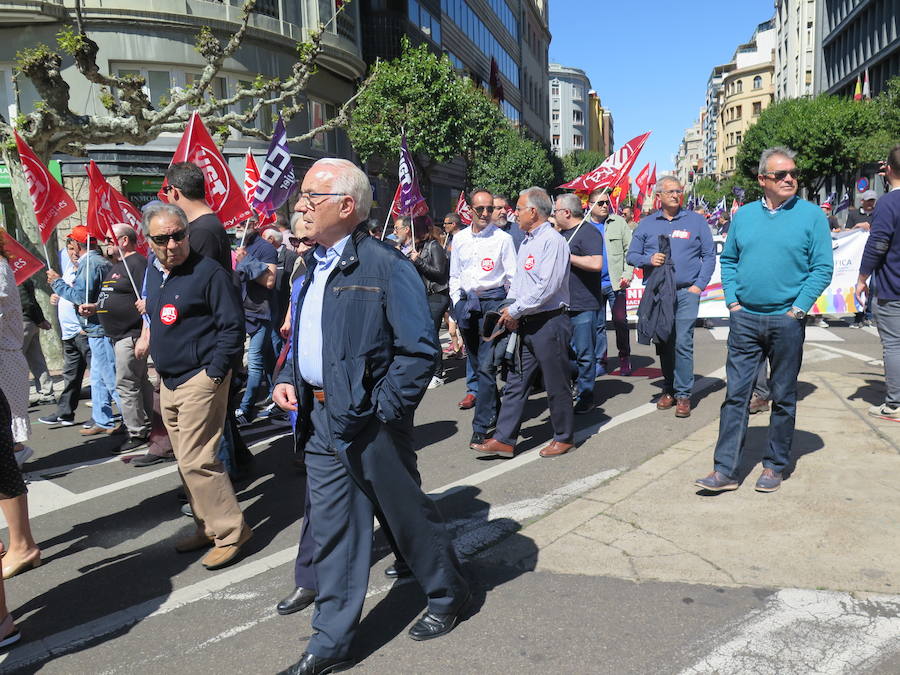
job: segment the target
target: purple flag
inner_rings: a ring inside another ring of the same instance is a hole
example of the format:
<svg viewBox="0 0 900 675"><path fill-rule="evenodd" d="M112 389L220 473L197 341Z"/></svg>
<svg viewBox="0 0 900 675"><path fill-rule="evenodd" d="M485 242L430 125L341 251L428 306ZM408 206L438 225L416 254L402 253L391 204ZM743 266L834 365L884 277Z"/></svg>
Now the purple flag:
<svg viewBox="0 0 900 675"><path fill-rule="evenodd" d="M270 215L286 201L297 183L287 142L287 136L284 123L279 114L279 116L254 195L251 201L251 206L261 212Z"/></svg>
<svg viewBox="0 0 900 675"><path fill-rule="evenodd" d="M401 143L399 169L399 175L400 191L397 209L400 215L418 216L427 214L428 208L425 199L421 193L415 173L415 166L407 147L406 138L404 132Z"/></svg>

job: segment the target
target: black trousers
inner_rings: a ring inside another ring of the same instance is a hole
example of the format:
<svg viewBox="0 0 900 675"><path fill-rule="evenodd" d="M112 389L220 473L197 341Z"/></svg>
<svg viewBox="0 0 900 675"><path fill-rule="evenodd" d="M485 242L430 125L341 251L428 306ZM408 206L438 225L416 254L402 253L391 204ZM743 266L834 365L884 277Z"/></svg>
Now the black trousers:
<svg viewBox="0 0 900 675"><path fill-rule="evenodd" d="M429 610L436 613L456 612L465 601L469 592L447 530L434 502L422 492L412 442L412 419L386 424L374 417L346 450L336 451L330 446L327 411L323 403L314 402L311 419L314 433L307 445L305 457L310 499L310 526L315 544L314 562L317 587L316 609L312 621L314 632L307 647L309 653L325 658L335 658L349 655L366 594L371 560L373 516L380 510L390 528L396 548L403 556L427 597Z"/></svg>
<svg viewBox="0 0 900 675"><path fill-rule="evenodd" d="M442 350L440 346L439 334L443 316L449 307L450 303L449 292L428 294L427 299L429 308L434 326L436 338L439 348L435 359L436 365L435 376L439 378L443 376L442 360Z"/></svg>
<svg viewBox="0 0 900 675"><path fill-rule="evenodd" d="M73 416L79 401L82 387L83 377L90 361L90 352L87 335L80 333L73 337L62 341L64 361L63 370L64 388L59 398L57 414L60 418Z"/></svg>
<svg viewBox="0 0 900 675"><path fill-rule="evenodd" d="M522 321L518 331L521 354L520 363L509 375L504 389L494 438L503 443L515 445L520 430L524 409L532 383L539 369L542 375L548 401L555 440L567 443L573 442L574 432L574 414L569 375L571 371L568 352L572 331L568 314L559 314L543 321Z"/></svg>

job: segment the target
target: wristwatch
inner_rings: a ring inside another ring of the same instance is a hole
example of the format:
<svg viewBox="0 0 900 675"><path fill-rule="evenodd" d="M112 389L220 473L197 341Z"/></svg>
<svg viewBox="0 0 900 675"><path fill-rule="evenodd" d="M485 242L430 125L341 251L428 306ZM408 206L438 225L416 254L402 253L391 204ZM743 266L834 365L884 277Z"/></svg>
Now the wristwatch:
<svg viewBox="0 0 900 675"><path fill-rule="evenodd" d="M807 312L793 305L792 310L795 319L799 320L803 320L807 317Z"/></svg>
<svg viewBox="0 0 900 675"><path fill-rule="evenodd" d="M216 385L221 385L223 381L223 377L214 377L210 378Z"/></svg>

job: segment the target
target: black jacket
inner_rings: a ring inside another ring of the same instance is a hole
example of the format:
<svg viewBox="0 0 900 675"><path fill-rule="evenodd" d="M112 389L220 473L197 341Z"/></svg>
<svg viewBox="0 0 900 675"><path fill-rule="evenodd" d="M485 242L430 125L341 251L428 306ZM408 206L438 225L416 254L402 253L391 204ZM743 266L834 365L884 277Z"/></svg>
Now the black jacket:
<svg viewBox="0 0 900 675"><path fill-rule="evenodd" d="M674 267L671 255L671 245L669 236L660 234L659 239L659 252L666 255L665 263L657 267L653 267L649 277L644 279L644 290L638 309L637 335L639 344L663 343L667 341L674 330L676 285Z"/></svg>
<svg viewBox="0 0 900 675"><path fill-rule="evenodd" d="M413 265L398 251L370 236L364 227L358 227L345 246L340 260L331 271L324 294L322 310L323 373L332 448L345 451L366 426L375 419L387 424L410 418L424 395L434 371L438 346L422 282ZM311 433L309 417L312 405L312 389L300 376L297 345L301 307L314 274L307 274L296 304L292 309L292 335L288 357L275 382L292 384L296 389L299 408L296 441L297 449L302 451ZM308 269L315 270L312 250L305 256Z"/></svg>
<svg viewBox="0 0 900 675"><path fill-rule="evenodd" d="M433 239L427 241L422 245L419 256L413 263L425 283L427 295L442 292L449 292L449 258L441 245Z"/></svg>
<svg viewBox="0 0 900 675"><path fill-rule="evenodd" d="M23 317L30 320L36 325L43 323L46 320L41 308L36 299L33 280L28 279L19 286L19 291Z"/></svg>
<svg viewBox="0 0 900 675"><path fill-rule="evenodd" d="M157 370L167 388L174 389L204 369L210 378L223 377L242 360L245 326L242 306L231 277L216 260L203 256L192 250L185 262L171 272L164 282L162 272L153 264L148 265L146 288L146 307L150 320L150 350Z"/></svg>

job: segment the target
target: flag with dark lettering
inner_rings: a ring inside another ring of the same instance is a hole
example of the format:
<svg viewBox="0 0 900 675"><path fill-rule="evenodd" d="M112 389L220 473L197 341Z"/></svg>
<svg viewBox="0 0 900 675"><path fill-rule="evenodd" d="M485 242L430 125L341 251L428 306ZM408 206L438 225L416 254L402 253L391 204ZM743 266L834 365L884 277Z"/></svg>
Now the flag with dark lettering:
<svg viewBox="0 0 900 675"><path fill-rule="evenodd" d="M239 185L229 170L228 166L198 114L194 111L170 163L190 162L198 166L204 172L205 186L205 201L222 222L226 229L234 227L250 217L251 213ZM158 195L162 201L168 202L167 193L168 182L164 180L163 185Z"/></svg>
<svg viewBox="0 0 900 675"><path fill-rule="evenodd" d="M399 172L400 194L398 204L399 215L419 216L428 214L428 207L424 197L422 196L417 179L413 160L407 146L405 132L402 137L400 152Z"/></svg>
<svg viewBox="0 0 900 675"><path fill-rule="evenodd" d="M7 231L0 226L0 235L3 239L3 245L8 257L7 260L13 272L17 287L45 266L42 261L33 255L23 246L6 232Z"/></svg>
<svg viewBox="0 0 900 675"><path fill-rule="evenodd" d="M297 184L291 156L288 146L285 126L280 114L278 119L263 167L259 174L259 178L250 206L259 212L270 217L274 215L275 211L286 202Z"/></svg>
<svg viewBox="0 0 900 675"><path fill-rule="evenodd" d="M39 230L42 243L46 244L56 226L64 219L78 211L75 202L66 192L23 139L14 130L14 137Z"/></svg>

